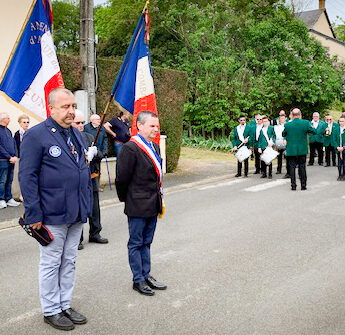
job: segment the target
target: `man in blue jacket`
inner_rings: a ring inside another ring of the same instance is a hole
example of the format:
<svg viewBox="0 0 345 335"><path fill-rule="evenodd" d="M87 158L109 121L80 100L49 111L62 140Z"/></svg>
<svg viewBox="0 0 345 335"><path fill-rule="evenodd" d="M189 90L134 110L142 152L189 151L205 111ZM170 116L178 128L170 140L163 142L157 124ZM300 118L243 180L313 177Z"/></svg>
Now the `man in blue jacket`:
<svg viewBox="0 0 345 335"><path fill-rule="evenodd" d="M17 153L16 144L11 132L7 127L10 121L9 114L5 113L0 113L0 209L6 208L8 206L17 206L21 204L15 201L12 197L12 193L11 189L12 185L14 169L15 164L17 160Z"/></svg>
<svg viewBox="0 0 345 335"><path fill-rule="evenodd" d="M40 229L43 223L51 232L54 239L50 244L44 247L40 245L39 280L40 299L45 322L58 329L65 330L70 330L74 328L74 324L82 324L87 322L86 317L78 313L71 308L71 300L74 287L75 267L78 246L83 226L91 212L92 200L92 188L90 174L85 156L85 145L80 133L71 127L75 114L75 100L73 95L68 89L58 88L50 92L48 100L51 117L26 132L21 145L22 153L19 168L19 181L24 201L26 222L34 229Z"/></svg>

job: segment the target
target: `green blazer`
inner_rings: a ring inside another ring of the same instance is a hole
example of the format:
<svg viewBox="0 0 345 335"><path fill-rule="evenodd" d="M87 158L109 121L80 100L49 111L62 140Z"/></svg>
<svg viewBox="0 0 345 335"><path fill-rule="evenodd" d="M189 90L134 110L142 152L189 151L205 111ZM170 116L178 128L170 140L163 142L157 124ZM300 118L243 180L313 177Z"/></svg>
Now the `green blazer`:
<svg viewBox="0 0 345 335"><path fill-rule="evenodd" d="M256 131L257 125L255 122L255 124L251 126L251 146L255 148L253 149L258 149L259 147L259 138L257 142L256 140Z"/></svg>
<svg viewBox="0 0 345 335"><path fill-rule="evenodd" d="M237 129L237 126L236 126L233 131L232 141L233 147L238 146L241 144L241 139L240 141L238 133ZM249 136L251 137L251 128L247 123L243 134L244 138L245 138ZM252 146L251 145L251 142L250 137L246 145L248 147Z"/></svg>
<svg viewBox="0 0 345 335"><path fill-rule="evenodd" d="M286 151L286 156L296 156L307 155L308 151L308 147L307 134L310 133L316 134L316 130L311 127L311 123L307 120L295 119L285 124L285 128L283 132L283 136L284 136L287 142Z"/></svg>
<svg viewBox="0 0 345 335"><path fill-rule="evenodd" d="M338 124L338 126L334 132L334 146L335 148L340 146L345 147L345 130L341 136L341 144L340 141L340 127ZM333 131L332 132L333 134Z"/></svg>
<svg viewBox="0 0 345 335"><path fill-rule="evenodd" d="M267 139L266 138L263 133L263 132L262 128L260 133L258 147L265 150L268 145ZM274 142L275 140L275 134L273 126L268 126L267 134L268 138L273 140Z"/></svg>
<svg viewBox="0 0 345 335"><path fill-rule="evenodd" d="M324 124L322 128L321 129L321 133L323 137L323 142L324 146L328 146L330 145L335 148L338 146L339 141L338 140L339 134L339 130L340 128L338 123L333 122L332 128L332 132L330 136L325 136L325 132L328 125L325 121Z"/></svg>
<svg viewBox="0 0 345 335"><path fill-rule="evenodd" d="M309 134L309 143L323 143L323 133L322 135L323 127L324 127L326 123L324 121L320 120L317 128L316 129L316 134ZM311 124L312 126L312 123Z"/></svg>

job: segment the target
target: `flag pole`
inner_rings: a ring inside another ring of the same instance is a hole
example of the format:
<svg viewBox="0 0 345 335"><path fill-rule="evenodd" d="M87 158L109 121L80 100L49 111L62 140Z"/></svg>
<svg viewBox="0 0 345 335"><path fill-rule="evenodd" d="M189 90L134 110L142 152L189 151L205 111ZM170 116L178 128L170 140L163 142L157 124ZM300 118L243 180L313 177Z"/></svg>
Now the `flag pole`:
<svg viewBox="0 0 345 335"><path fill-rule="evenodd" d="M110 96L102 116L100 125L98 128L93 144L95 144L96 143L100 132L105 120L105 118L109 111L111 103L114 98L117 91L117 87L118 85L115 87L114 87L113 91ZM129 55L131 54L135 46L142 27L141 27L138 33L131 49ZM146 2L142 13L144 13L148 8L149 4L149 0ZM121 81L122 75L120 79L118 82L118 83ZM128 62L126 65L127 66ZM124 70L123 73L125 72Z"/></svg>

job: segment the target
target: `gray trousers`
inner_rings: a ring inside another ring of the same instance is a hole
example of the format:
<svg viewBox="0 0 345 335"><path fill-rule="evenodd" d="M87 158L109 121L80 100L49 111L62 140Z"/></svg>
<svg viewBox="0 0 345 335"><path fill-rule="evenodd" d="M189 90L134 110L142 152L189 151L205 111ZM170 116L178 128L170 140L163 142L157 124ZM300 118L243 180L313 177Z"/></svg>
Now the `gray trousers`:
<svg viewBox="0 0 345 335"><path fill-rule="evenodd" d="M44 246L39 245L40 249L39 276L39 284L40 298L43 315L48 316L54 315L69 308L73 293L75 277L75 263L77 256L77 250L79 243L83 225L82 223L73 223L75 224L46 225L53 235L53 240L48 246Z"/></svg>

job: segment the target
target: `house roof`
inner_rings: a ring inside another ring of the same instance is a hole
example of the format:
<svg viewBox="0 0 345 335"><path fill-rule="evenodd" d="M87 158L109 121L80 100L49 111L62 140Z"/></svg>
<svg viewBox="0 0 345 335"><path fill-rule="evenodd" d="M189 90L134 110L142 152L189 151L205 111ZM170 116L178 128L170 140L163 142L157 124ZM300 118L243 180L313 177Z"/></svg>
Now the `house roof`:
<svg viewBox="0 0 345 335"><path fill-rule="evenodd" d="M328 40L331 40L341 45L345 46L345 42L339 40L335 38L328 36L313 29L309 29L309 31L323 37L324 38Z"/></svg>
<svg viewBox="0 0 345 335"><path fill-rule="evenodd" d="M322 14L324 13L326 17L329 26L332 32L334 38L336 38L335 34L328 16L326 9L315 9L317 10L313 10L302 12L296 13L296 16L302 20L307 26L310 29L312 29Z"/></svg>

